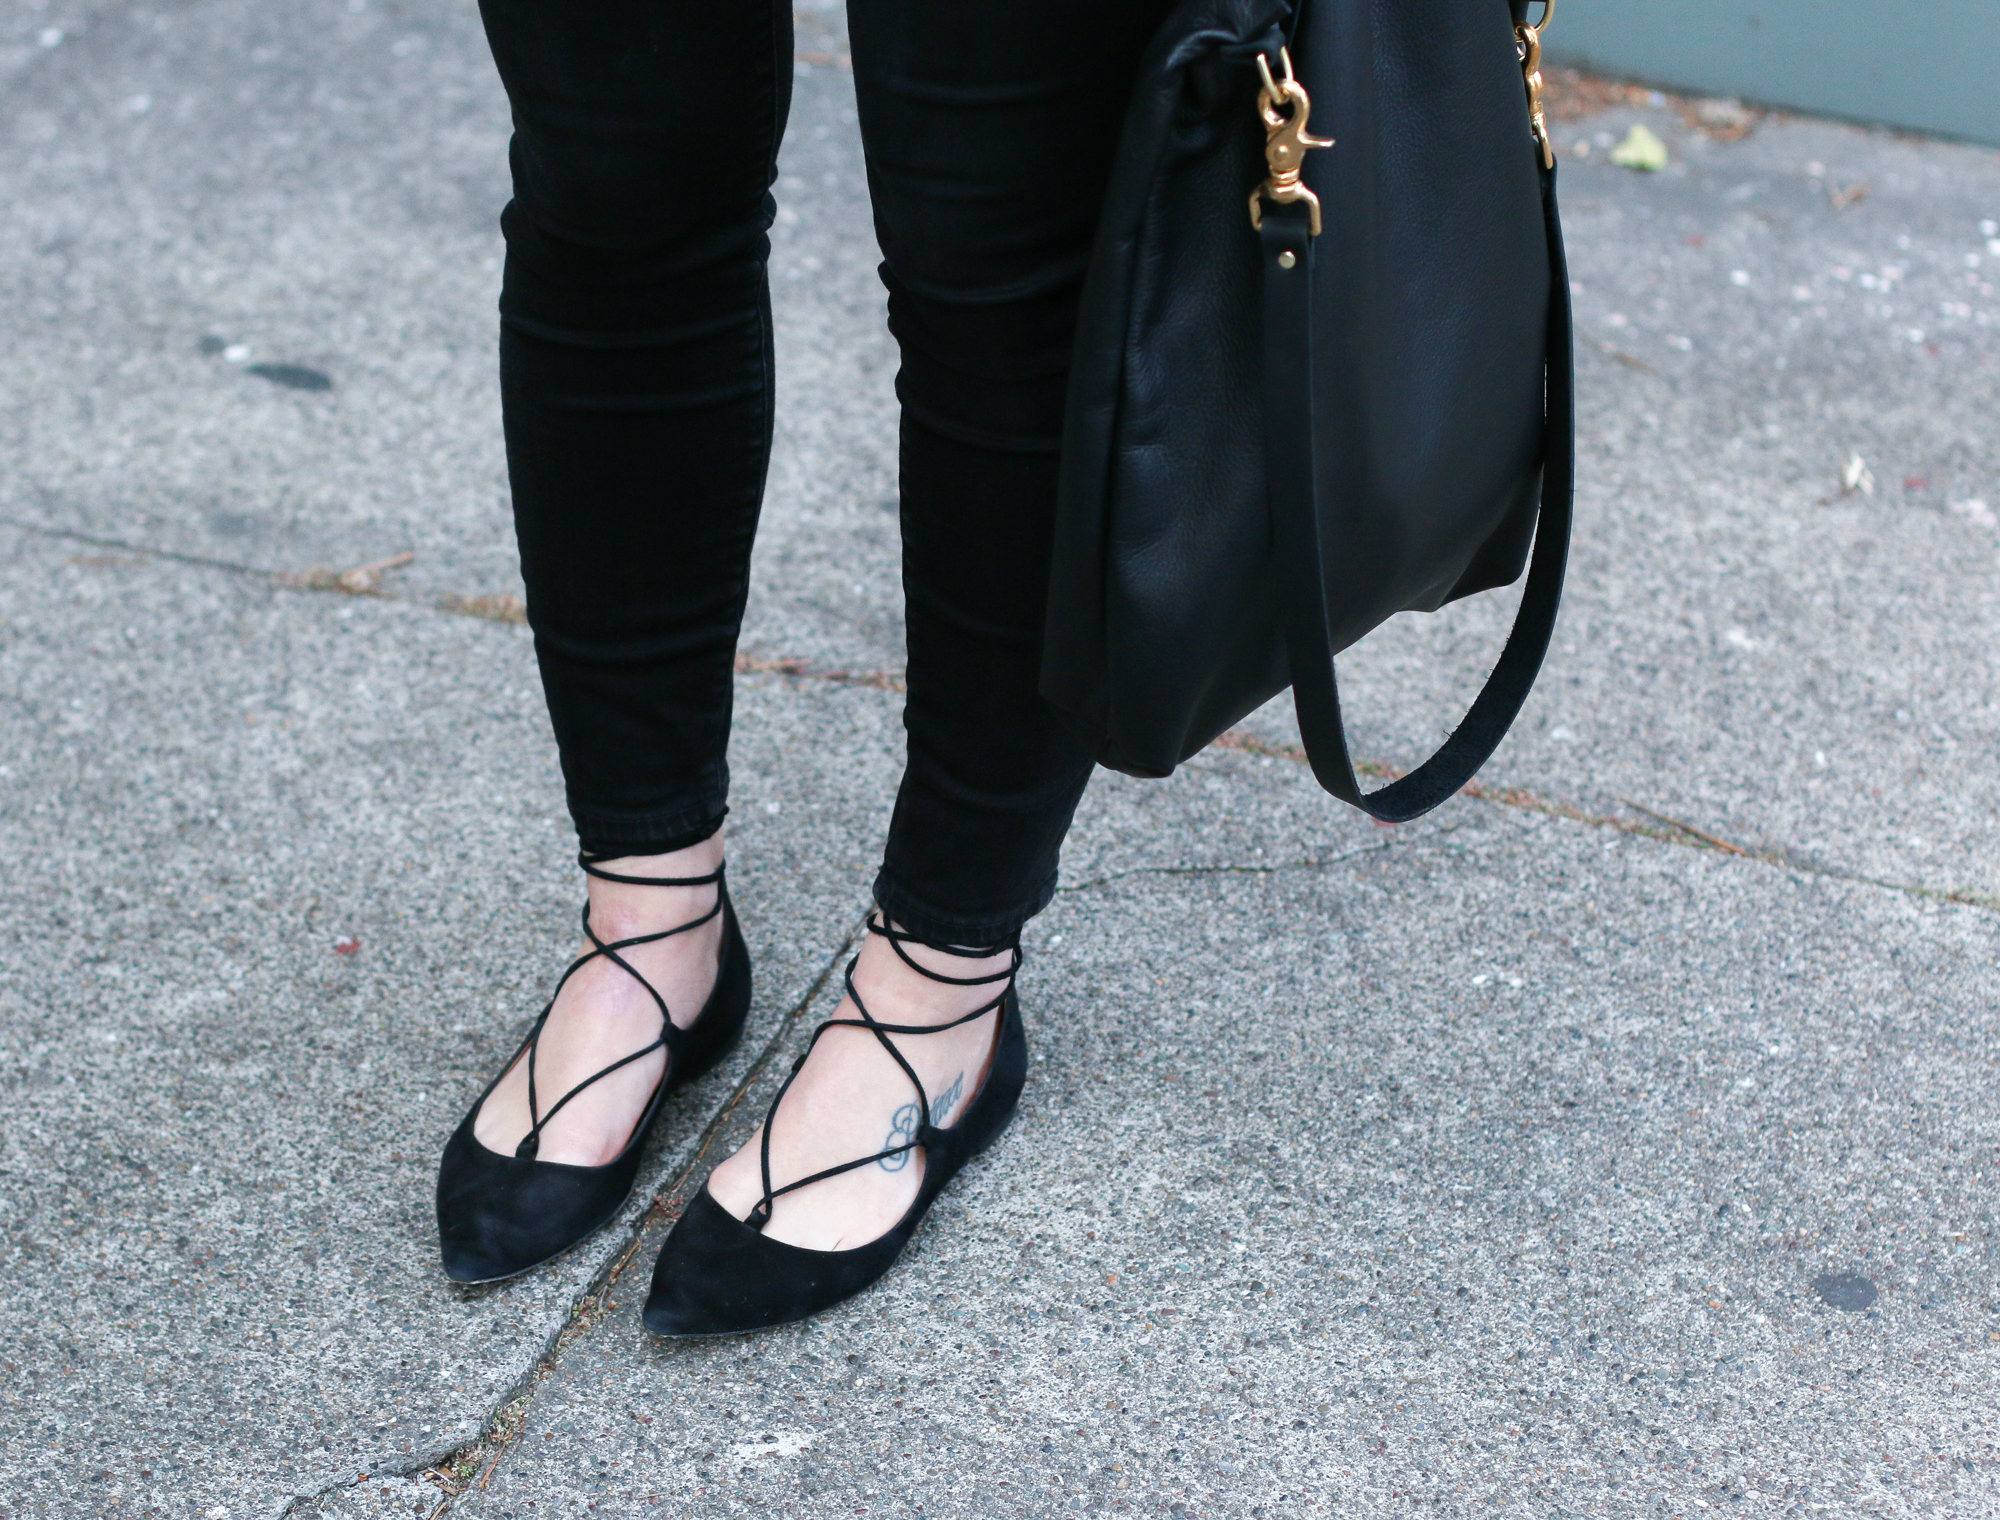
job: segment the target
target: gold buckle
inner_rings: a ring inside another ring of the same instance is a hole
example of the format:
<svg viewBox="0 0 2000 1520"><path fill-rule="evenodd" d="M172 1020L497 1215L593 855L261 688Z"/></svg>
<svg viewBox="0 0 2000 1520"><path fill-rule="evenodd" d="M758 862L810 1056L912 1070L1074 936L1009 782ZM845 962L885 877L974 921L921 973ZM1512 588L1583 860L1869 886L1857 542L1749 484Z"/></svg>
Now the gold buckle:
<svg viewBox="0 0 2000 1520"><path fill-rule="evenodd" d="M1540 72L1541 36L1553 16L1555 0L1542 0L1543 10L1539 23L1531 27L1524 22L1516 25L1515 36L1527 93L1532 136L1539 147L1544 168L1554 168L1555 157L1544 110L1542 77Z"/></svg>
<svg viewBox="0 0 2000 1520"><path fill-rule="evenodd" d="M1282 80L1273 76L1267 56L1259 54L1256 62L1261 78L1257 109L1266 130L1267 179L1252 190L1248 201L1252 228L1261 228L1263 200L1282 205L1306 203L1309 213L1309 236L1318 237L1322 228L1321 206L1317 196L1302 184L1300 176L1307 150L1333 146L1334 138L1315 138L1306 131L1311 106L1307 91L1295 78L1288 50L1281 47L1279 56L1283 72ZM1281 103L1290 108L1281 113Z"/></svg>

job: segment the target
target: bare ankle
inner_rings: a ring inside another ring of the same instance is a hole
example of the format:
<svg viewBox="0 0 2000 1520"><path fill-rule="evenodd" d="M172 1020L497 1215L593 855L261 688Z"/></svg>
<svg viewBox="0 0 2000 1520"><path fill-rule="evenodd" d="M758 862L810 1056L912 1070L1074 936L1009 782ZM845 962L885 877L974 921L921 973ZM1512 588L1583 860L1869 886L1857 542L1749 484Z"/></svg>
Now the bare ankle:
<svg viewBox="0 0 2000 1520"><path fill-rule="evenodd" d="M886 926L891 933L872 932L862 948L856 971L856 987L864 997L894 1008L901 1022L946 1023L995 1000L1018 964L1018 952L1010 947L987 956L970 956L906 938L900 926L891 921Z"/></svg>
<svg viewBox="0 0 2000 1520"><path fill-rule="evenodd" d="M721 830L708 839L674 852L593 860L586 880L592 930L602 939L611 940L649 934L696 917L715 904L720 890L719 884L672 888L649 884L665 879L690 879L714 875L724 863L724 845ZM606 876L632 877L634 881L606 880Z"/></svg>

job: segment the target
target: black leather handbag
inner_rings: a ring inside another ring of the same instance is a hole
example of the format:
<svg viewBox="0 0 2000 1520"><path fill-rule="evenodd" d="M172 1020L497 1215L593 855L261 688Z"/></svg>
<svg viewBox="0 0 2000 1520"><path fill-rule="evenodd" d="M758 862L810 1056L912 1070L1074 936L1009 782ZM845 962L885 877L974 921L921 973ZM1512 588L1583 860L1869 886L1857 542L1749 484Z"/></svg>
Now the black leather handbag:
<svg viewBox="0 0 2000 1520"><path fill-rule="evenodd" d="M1383 820L1413 819L1460 789L1492 753L1526 699L1553 631L1569 539L1573 461L1569 295L1556 209L1554 164L1540 108L1539 33L1516 0L1182 0L1149 48L1130 104L1085 288L1068 403L1041 689L1107 767L1161 777L1290 683L1313 771L1325 789ZM1488 682L1455 732L1423 766L1365 795L1346 749L1333 658L1387 618L1515 581L1532 557L1518 618Z"/></svg>

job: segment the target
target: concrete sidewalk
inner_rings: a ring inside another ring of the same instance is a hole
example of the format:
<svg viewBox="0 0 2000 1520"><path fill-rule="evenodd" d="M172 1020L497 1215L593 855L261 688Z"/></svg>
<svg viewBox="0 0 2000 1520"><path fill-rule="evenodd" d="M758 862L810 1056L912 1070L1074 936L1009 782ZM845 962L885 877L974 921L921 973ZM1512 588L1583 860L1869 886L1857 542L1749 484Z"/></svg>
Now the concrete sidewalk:
<svg viewBox="0 0 2000 1520"><path fill-rule="evenodd" d="M1995 1514L2000 1288L1992 1209L2000 1143L2000 437L2000 153L1776 118L1726 143L1647 106L1562 123L1583 410L1579 539L1559 648L1522 724L1471 795L1413 826L1381 830L1316 791L1281 702L1167 783L1095 783L1023 978L1036 1069L1016 1130L957 1186L882 1288L806 1327L692 1347L652 1343L636 1320L654 1245L709 1163L749 1129L859 922L900 759L893 378L837 11L805 10L775 253L783 406L738 694L732 862L760 979L749 1039L728 1067L676 1099L631 1208L585 1248L514 1284L465 1292L436 1274L429 1195L435 1152L569 953L577 891L507 524L491 351L507 114L469 6L49 0L0 24L0 709L1 965L0 1249L7 1264L0 1516L700 1515ZM1342 664L1361 752L1405 765L1454 720L1505 630L1505 596L1392 625ZM1659 176L1611 168L1604 149L1643 117L1673 151Z"/></svg>

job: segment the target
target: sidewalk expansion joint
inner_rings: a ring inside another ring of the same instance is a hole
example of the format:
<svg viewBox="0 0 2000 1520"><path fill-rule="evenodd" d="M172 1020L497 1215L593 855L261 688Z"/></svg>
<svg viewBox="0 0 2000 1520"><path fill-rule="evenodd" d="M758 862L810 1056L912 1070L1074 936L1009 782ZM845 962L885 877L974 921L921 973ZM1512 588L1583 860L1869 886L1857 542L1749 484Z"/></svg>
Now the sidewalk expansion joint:
<svg viewBox="0 0 2000 1520"><path fill-rule="evenodd" d="M439 1520L461 1494L484 1489L523 1431L540 1387L556 1369L571 1346L605 1320L612 1306L611 1292L638 1254L649 1232L676 1219L699 1181L705 1180L707 1159L737 1111L782 1050L805 1012L813 1006L862 933L865 917L846 933L801 997L788 1008L737 1083L705 1125L691 1155L627 1228L621 1245L576 1298L567 1317L549 1335L530 1369L499 1398L476 1438L456 1448L433 1450L406 1467L379 1466L375 1473L430 1482L441 1490L441 1498L424 1520ZM359 1478L338 1481L293 1498L279 1514L290 1517L300 1508L356 1486Z"/></svg>
<svg viewBox="0 0 2000 1520"><path fill-rule="evenodd" d="M1474 780L1460 791L1466 798L1660 842L1730 855L1802 874L1843 881L1949 905L2000 913L2000 895L1895 881L1809 859L1785 848L1739 845L1628 799L1619 800L1651 823L1593 811L1519 787L1491 785ZM383 586L383 576L415 558L411 551L340 571L316 567L298 572L281 572L45 525L0 517L0 528L231 573L287 590L369 597L492 622L526 624L525 608L519 598L510 594L467 596L451 593L433 601L399 595ZM738 674L767 674L798 681L897 692L907 690L902 670L815 670L806 659L738 653L734 668ZM1231 729L1214 741L1215 747L1305 764L1304 748ZM1394 780L1404 774L1396 766L1361 761L1355 771L1371 779ZM1161 871L1209 868L1147 868Z"/></svg>

